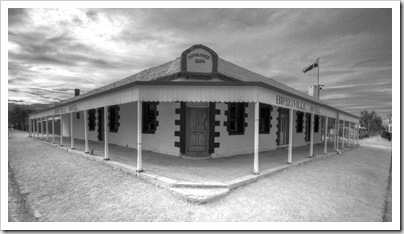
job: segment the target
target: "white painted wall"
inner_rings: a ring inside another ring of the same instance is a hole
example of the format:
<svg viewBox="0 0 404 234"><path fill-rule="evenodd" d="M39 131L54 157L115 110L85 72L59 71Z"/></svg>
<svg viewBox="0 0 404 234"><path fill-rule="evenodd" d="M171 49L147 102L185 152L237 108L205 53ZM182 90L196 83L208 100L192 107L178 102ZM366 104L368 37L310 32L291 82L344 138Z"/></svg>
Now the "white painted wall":
<svg viewBox="0 0 404 234"><path fill-rule="evenodd" d="M223 125L224 121L227 121L227 117L223 113L228 109L227 104L223 103L216 103L216 109L220 109L220 116L216 114L216 121L220 121L220 127L217 126L215 130L220 132L220 137L216 137L215 142L220 142L220 147L215 149L215 153L211 156L215 158L220 157L225 157L240 154L253 153L254 148L254 103L250 103L246 109L248 116L245 120L248 124L243 135L229 135L227 131L227 127ZM262 152L272 150L278 148L276 141L277 137L278 107L274 106L271 113L272 119L272 127L270 130L270 134L259 134L260 141L259 146L259 151ZM303 125L303 133L297 133L295 127L296 115L296 111L294 111L293 140L293 146L296 147L308 144L309 142L305 143L305 121ZM314 134L314 142L317 143L321 142L321 118L320 121L319 132Z"/></svg>
<svg viewBox="0 0 404 234"><path fill-rule="evenodd" d="M179 156L180 154L179 148L175 146L175 141L179 141L179 137L174 136L174 132L179 130L179 126L175 125L175 120L179 118L179 114L175 114L175 109L180 107L180 103L166 103L162 102L157 105L157 110L159 114L157 118L159 125L156 130L155 134L143 134L142 136L143 150L145 150L172 155ZM117 133L112 132L108 132L109 143L137 149L137 102L120 105L119 118L120 125ZM80 117L78 120L75 112L73 117L74 137L78 139L84 139L84 112L80 112ZM64 136L70 136L70 118L68 113L61 118L65 122L64 131ZM96 126L94 131L89 131L89 141L98 141L97 135L98 133L98 122L96 121ZM96 119L99 119L97 117L98 113L96 111Z"/></svg>
<svg viewBox="0 0 404 234"><path fill-rule="evenodd" d="M80 116L79 117L81 118L77 119L77 113L73 113L73 124L74 138L80 139L84 139L84 112L82 111L83 112L78 112Z"/></svg>
<svg viewBox="0 0 404 234"><path fill-rule="evenodd" d="M179 131L180 127L179 125L175 125L175 120L179 120L179 114L175 114L175 109L180 107L180 103L160 102L157 106L157 110L159 113L156 120L160 123L156 130L155 134L143 134L143 149L165 154L176 156L180 156L180 148L175 146L175 141L179 141L179 137L174 135L175 131Z"/></svg>
<svg viewBox="0 0 404 234"><path fill-rule="evenodd" d="M176 156L180 156L180 149L174 145L180 138L174 135L175 131L179 131L179 125L175 125L175 120L179 120L179 114L175 114L175 109L180 107L180 103L161 102L156 106L159 113L157 117L159 124L155 134L143 134L143 150L151 151ZM254 127L254 104L250 102L246 110L247 115L246 121L248 125L245 129L244 135L229 135L227 131L227 127L223 125L227 118L224 114L228 107L226 103L216 103L216 109L220 109L220 115L216 115L216 121L220 121L220 126L215 126L215 131L220 133L220 137L215 137L215 142L220 142L220 148L215 148L215 152L211 157L225 157L239 154L252 153L254 145L253 139ZM120 126L117 133L109 132L109 143L132 148L137 148L137 102L120 105ZM269 134L260 134L260 152L276 149L278 147L276 143L277 135L278 107L274 106L271 113L272 119L272 127ZM80 111L80 117L78 120L75 112L73 117L74 125L74 137L78 139L84 139L84 113ZM304 117L303 133L296 133L296 111L294 111L293 132L293 146L301 146L309 143L304 141L305 133L305 119ZM70 137L70 118L68 113L61 117L64 124L64 136ZM96 120L96 126L95 131L89 131L89 140L93 141L97 141L98 124ZM321 142L321 117L320 122L319 132L314 134L314 139L315 143Z"/></svg>
<svg viewBox="0 0 404 234"><path fill-rule="evenodd" d="M63 136L68 137L70 137L70 114L63 114L61 120L62 118L63 124Z"/></svg>

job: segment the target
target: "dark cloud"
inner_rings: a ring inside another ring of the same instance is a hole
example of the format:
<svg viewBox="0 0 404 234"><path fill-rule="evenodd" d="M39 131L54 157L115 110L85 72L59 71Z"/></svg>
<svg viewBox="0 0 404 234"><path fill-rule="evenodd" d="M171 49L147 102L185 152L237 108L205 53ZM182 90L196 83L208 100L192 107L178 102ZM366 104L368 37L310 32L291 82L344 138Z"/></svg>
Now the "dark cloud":
<svg viewBox="0 0 404 234"><path fill-rule="evenodd" d="M71 18L58 17L59 12L39 25L32 21L34 13L31 9L9 9L9 26L8 30L9 42L14 46L9 48L9 81L10 95L17 92L18 87L26 87L20 94L32 92L36 101L49 102L73 96L72 88L80 88L83 93L121 79L147 68L162 64L180 56L181 52L195 44L203 44L215 50L220 57L238 65L274 79L306 93L310 85L317 83L317 71L302 73L302 69L320 57L320 82L326 86L323 92L324 101L332 105L357 114L361 108L373 105L374 109L384 112L391 110L392 44L391 9L345 9L341 8L325 9L117 9L81 9L76 12L67 11ZM90 28L98 24L97 28Z"/></svg>
<svg viewBox="0 0 404 234"><path fill-rule="evenodd" d="M9 99L8 100L9 104L10 102L13 103L23 103L24 101L23 100Z"/></svg>
<svg viewBox="0 0 404 234"><path fill-rule="evenodd" d="M9 8L8 11L8 21L9 25L21 24L24 23L27 17L26 10L22 8Z"/></svg>
<svg viewBox="0 0 404 234"><path fill-rule="evenodd" d="M94 21L97 21L98 19L98 15L97 11L93 10L87 10L86 12L86 16Z"/></svg>

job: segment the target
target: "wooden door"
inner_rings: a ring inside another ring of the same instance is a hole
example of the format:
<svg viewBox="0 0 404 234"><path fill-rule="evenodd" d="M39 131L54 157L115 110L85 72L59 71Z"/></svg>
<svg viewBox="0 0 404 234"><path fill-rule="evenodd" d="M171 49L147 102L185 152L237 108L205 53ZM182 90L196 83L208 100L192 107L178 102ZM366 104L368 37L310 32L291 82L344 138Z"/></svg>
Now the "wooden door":
<svg viewBox="0 0 404 234"><path fill-rule="evenodd" d="M104 125L104 108L100 108L97 110L98 118L98 134L97 136L99 141L103 141L104 139L104 130L105 132Z"/></svg>
<svg viewBox="0 0 404 234"><path fill-rule="evenodd" d="M281 113L280 117L280 145L284 145L288 144L289 136L288 138L289 130L289 118L288 114L284 113Z"/></svg>
<svg viewBox="0 0 404 234"><path fill-rule="evenodd" d="M188 107L187 110L187 152L206 152L207 154L208 146L208 108L194 107Z"/></svg>

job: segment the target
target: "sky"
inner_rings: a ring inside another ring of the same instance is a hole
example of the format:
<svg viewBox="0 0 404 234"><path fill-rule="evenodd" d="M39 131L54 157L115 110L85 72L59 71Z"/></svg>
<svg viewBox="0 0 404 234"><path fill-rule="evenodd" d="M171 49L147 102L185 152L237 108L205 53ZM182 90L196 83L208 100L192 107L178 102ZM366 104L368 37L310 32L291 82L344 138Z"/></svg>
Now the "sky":
<svg viewBox="0 0 404 234"><path fill-rule="evenodd" d="M392 9L175 9L69 9L31 8L27 9L9 8L8 13L8 102L21 104L46 103L54 103L74 96L74 89L78 87L84 93L122 79L148 68L168 62L180 56L182 52L195 44L202 44L212 49L223 59L307 93L308 87L317 83L317 69L304 73L302 69L320 59L320 84L325 85L320 95L321 100L332 106L359 116L362 110L374 111L385 120L392 110Z"/></svg>

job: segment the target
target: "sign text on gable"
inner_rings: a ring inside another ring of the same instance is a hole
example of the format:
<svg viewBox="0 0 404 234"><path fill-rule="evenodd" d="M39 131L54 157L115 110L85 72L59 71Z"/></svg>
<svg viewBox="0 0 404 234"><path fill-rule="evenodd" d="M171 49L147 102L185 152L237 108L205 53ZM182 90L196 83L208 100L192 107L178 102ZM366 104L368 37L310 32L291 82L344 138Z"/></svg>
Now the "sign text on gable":
<svg viewBox="0 0 404 234"><path fill-rule="evenodd" d="M190 60L194 58L195 58L195 63L205 63L205 59L208 60L210 60L210 56L206 54L200 53L192 53L187 56L188 58L188 60Z"/></svg>

